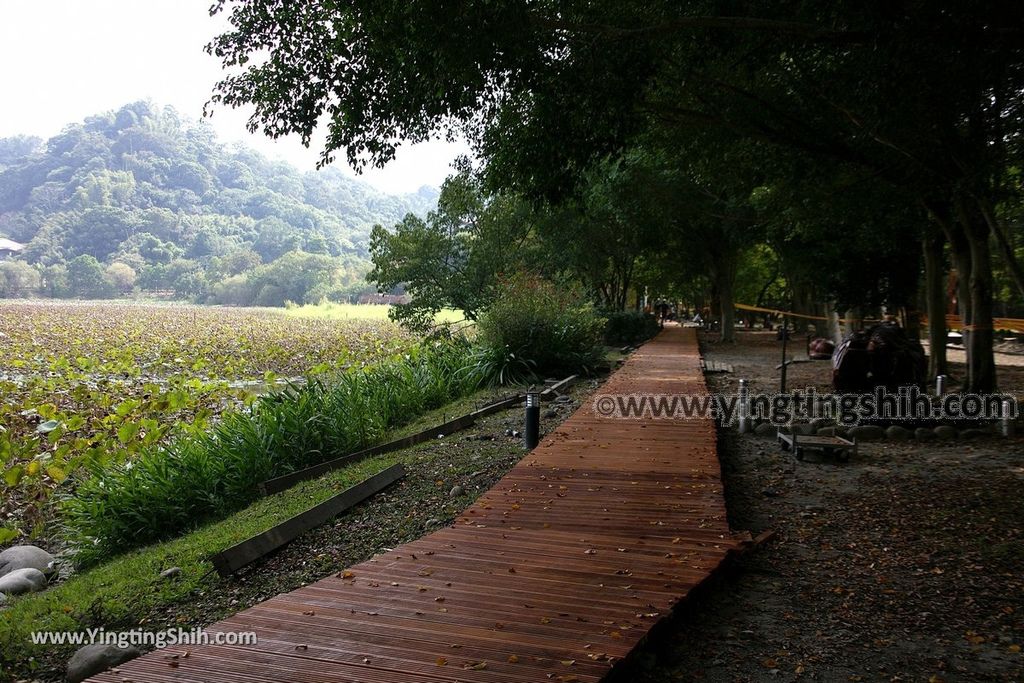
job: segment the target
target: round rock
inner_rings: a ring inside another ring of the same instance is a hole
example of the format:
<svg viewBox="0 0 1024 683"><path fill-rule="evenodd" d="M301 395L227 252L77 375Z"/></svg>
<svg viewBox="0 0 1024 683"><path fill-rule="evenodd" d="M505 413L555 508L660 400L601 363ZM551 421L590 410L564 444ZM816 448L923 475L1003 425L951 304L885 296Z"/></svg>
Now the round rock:
<svg viewBox="0 0 1024 683"><path fill-rule="evenodd" d="M822 436L831 437L836 436L836 426L829 426L817 429L817 435Z"/></svg>
<svg viewBox="0 0 1024 683"><path fill-rule="evenodd" d="M48 552L35 546L27 545L19 545L7 549L0 553L0 577L20 569L33 568L45 574L54 573L55 558Z"/></svg>
<svg viewBox="0 0 1024 683"><path fill-rule="evenodd" d="M919 441L931 441L936 439L937 437L935 433L932 429L924 428L917 428L914 432L915 438Z"/></svg>
<svg viewBox="0 0 1024 683"><path fill-rule="evenodd" d="M119 648L115 645L99 644L91 644L78 649L68 663L66 678L69 683L79 683L90 677L113 668L142 654L140 650L134 647Z"/></svg>
<svg viewBox="0 0 1024 683"><path fill-rule="evenodd" d="M887 428L885 431L886 438L895 441L905 441L911 439L913 435L911 431L901 426L894 425Z"/></svg>
<svg viewBox="0 0 1024 683"><path fill-rule="evenodd" d="M182 572L181 567L172 567L160 572L160 578L167 580L176 578L180 576Z"/></svg>
<svg viewBox="0 0 1024 683"><path fill-rule="evenodd" d="M963 440L971 440L988 435L986 432L980 429L974 428L969 428L960 432L959 437Z"/></svg>
<svg viewBox="0 0 1024 683"><path fill-rule="evenodd" d="M859 425L850 429L848 433L849 437L861 441L879 441L885 438L886 433L882 428L876 425Z"/></svg>
<svg viewBox="0 0 1024 683"><path fill-rule="evenodd" d="M465 489L460 485L454 485L450 492L450 496L454 498L459 497L465 494Z"/></svg>
<svg viewBox="0 0 1024 683"><path fill-rule="evenodd" d="M759 436L773 436L776 431L776 427L770 423L765 422L758 425L754 428L753 433Z"/></svg>
<svg viewBox="0 0 1024 683"><path fill-rule="evenodd" d="M20 595L25 593L41 591L46 587L47 581L46 576L39 570L32 568L23 568L11 572L0 578L0 592L9 595Z"/></svg>
<svg viewBox="0 0 1024 683"><path fill-rule="evenodd" d="M937 438L944 441L955 440L957 437L957 431L954 427L947 425L941 425L934 428L934 433Z"/></svg>

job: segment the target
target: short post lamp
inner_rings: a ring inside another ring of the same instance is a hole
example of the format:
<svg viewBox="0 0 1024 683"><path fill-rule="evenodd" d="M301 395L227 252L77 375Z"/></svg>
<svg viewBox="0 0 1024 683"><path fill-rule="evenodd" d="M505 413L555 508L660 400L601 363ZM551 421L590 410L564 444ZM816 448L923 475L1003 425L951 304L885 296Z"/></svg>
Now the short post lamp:
<svg viewBox="0 0 1024 683"><path fill-rule="evenodd" d="M540 394L532 386L527 393L526 400L524 438L524 444L527 449L531 450L537 446L539 441L540 423Z"/></svg>
<svg viewBox="0 0 1024 683"><path fill-rule="evenodd" d="M738 428L740 433L746 433L751 431L751 420L749 412L749 388L747 379L739 379L738 404Z"/></svg>

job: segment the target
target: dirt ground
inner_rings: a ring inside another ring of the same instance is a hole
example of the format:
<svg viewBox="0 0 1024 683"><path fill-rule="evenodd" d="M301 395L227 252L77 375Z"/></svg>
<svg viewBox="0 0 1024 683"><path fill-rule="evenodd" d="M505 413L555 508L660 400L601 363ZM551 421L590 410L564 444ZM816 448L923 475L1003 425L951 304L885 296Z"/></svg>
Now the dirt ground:
<svg viewBox="0 0 1024 683"><path fill-rule="evenodd" d="M1024 448L1024 438L988 436L968 442L947 444L906 442L861 444L859 454L845 465L813 458L801 463L767 437L739 435L733 429L721 431L721 456L732 529L758 532L774 529L778 537L734 562L651 637L617 678L638 683L673 681L1024 681ZM707 359L733 364L735 373L709 375L712 390L733 393L741 376L749 379L754 390L777 389L780 348L772 334L742 332L736 345L703 344ZM812 386L827 390L830 370L827 361L791 365L789 388ZM1004 389L1024 387L1020 367L1002 373Z"/></svg>

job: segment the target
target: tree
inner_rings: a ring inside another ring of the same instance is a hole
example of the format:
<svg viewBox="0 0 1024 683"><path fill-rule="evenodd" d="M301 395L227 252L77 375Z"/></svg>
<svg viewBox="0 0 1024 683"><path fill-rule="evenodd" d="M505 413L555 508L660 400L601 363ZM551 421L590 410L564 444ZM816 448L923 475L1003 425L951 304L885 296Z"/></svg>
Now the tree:
<svg viewBox="0 0 1024 683"><path fill-rule="evenodd" d="M106 298L110 296L113 289L104 276L104 269L97 259L90 255L81 255L68 262L68 284L71 295L80 298Z"/></svg>
<svg viewBox="0 0 1024 683"><path fill-rule="evenodd" d="M104 275L107 281L116 292L122 294L130 292L134 287L136 280L136 271L126 264L121 262L116 262L106 267Z"/></svg>
<svg viewBox="0 0 1024 683"><path fill-rule="evenodd" d="M39 271L23 261L15 260L0 260L0 298L27 298L38 294L41 284L41 279Z"/></svg>
<svg viewBox="0 0 1024 683"><path fill-rule="evenodd" d="M370 251L373 268L366 277L385 293L402 285L412 297L412 303L395 305L390 312L396 319L414 328L423 330L432 327L435 315L443 308L459 309L467 319L474 320L492 299L498 276L528 262L535 215L529 205L511 196L486 196L474 174L465 169L460 173L449 178L443 186L437 209L424 220L409 214L390 231L379 225L371 232Z"/></svg>
<svg viewBox="0 0 1024 683"><path fill-rule="evenodd" d="M1020 122L1024 112L1024 51L1017 7L1006 3L979 4L917 0L902 5L816 2L767 6L749 1L731 5L726 15L707 2L579 2L533 3L467 0L457 3L288 4L269 0L219 0L215 12L231 4L231 30L214 40L208 49L235 71L219 84L212 101L232 106L254 105L250 126L274 136L296 133L308 143L321 117L329 119L323 164L344 148L352 165L387 162L401 140L418 140L460 125L475 139L492 187L552 196L572 191L595 162L626 147L653 122L685 133L709 129L843 164L854 164L920 203L939 195L952 218L941 225L951 244L961 239L966 257L956 264L968 288L964 321L970 324L968 390L993 389L991 233L1006 232L995 209L1004 194L996 181L1020 154Z"/></svg>

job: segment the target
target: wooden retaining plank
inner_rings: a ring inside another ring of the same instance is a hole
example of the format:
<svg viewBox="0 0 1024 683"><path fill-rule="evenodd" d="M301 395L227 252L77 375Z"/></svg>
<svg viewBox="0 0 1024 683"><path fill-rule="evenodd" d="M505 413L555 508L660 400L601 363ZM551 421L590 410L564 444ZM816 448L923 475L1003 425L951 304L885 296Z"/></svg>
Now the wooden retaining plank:
<svg viewBox="0 0 1024 683"><path fill-rule="evenodd" d="M732 535L726 519L714 425L709 418L681 420L603 418L587 402L449 526L322 580L269 600L210 627L208 631L255 631L262 640L254 646L198 646L173 669L157 653L119 666L119 672L97 675L96 682L205 680L210 683L281 680L350 683L532 683L549 680L598 682L645 637L649 630L747 538ZM694 330L671 327L635 352L601 389L602 394L700 394L706 392ZM523 397L502 400L511 408Z"/></svg>
<svg viewBox="0 0 1024 683"><path fill-rule="evenodd" d="M402 449L459 431L473 425L477 416L473 414L468 414L446 422L441 425L407 436L397 440L365 449L316 465L268 480L260 484L260 493L265 496L272 495L288 489L301 482L319 477L327 473L347 466L370 457Z"/></svg>
<svg viewBox="0 0 1024 683"><path fill-rule="evenodd" d="M315 506L279 524L272 528L220 552L210 558L219 575L225 577L274 550L280 548L302 533L318 526L341 513L351 508L405 476L404 465L396 464L377 474L364 480Z"/></svg>

